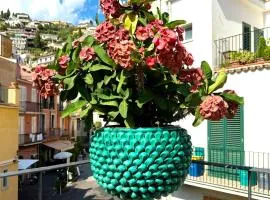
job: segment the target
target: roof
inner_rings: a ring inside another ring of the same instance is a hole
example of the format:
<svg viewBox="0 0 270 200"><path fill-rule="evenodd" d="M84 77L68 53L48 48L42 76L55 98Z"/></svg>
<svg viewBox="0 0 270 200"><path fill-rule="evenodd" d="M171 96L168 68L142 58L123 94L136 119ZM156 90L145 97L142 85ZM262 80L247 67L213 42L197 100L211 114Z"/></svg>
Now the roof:
<svg viewBox="0 0 270 200"><path fill-rule="evenodd" d="M258 71L270 69L270 62L268 63L259 63L244 65L240 65L236 67L225 68L226 72L230 74L239 73L251 71L255 71L260 70ZM220 71L218 70L220 69L216 70L216 71Z"/></svg>
<svg viewBox="0 0 270 200"><path fill-rule="evenodd" d="M39 161L40 160L30 159L20 159L17 161L19 161L18 165L18 169L20 170L24 170L27 169L32 165Z"/></svg>
<svg viewBox="0 0 270 200"><path fill-rule="evenodd" d="M43 144L51 148L55 149L59 151L66 151L74 148L74 143L70 142L72 141L64 140L59 140L57 141L56 141L44 143Z"/></svg>

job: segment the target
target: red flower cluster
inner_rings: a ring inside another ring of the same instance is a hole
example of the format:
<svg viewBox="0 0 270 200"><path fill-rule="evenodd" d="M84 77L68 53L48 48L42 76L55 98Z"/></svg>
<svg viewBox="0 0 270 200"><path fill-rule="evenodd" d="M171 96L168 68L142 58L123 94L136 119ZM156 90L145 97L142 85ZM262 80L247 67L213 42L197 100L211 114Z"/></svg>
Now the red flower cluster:
<svg viewBox="0 0 270 200"><path fill-rule="evenodd" d="M118 0L100 0L100 5L106 17L110 17L111 16L115 18L119 17L121 14L121 10L120 12L121 6Z"/></svg>
<svg viewBox="0 0 270 200"><path fill-rule="evenodd" d="M58 61L61 68L66 69L67 67L67 65L70 60L69 56L67 55L63 55L59 57Z"/></svg>
<svg viewBox="0 0 270 200"><path fill-rule="evenodd" d="M224 117L227 113L228 105L226 101L224 101L222 97L218 96L207 96L205 100L200 104L200 112L201 116L205 119L214 121L218 121Z"/></svg>
<svg viewBox="0 0 270 200"><path fill-rule="evenodd" d="M95 36L98 41L103 43L103 42L105 43L114 38L116 30L115 26L111 23L107 21L104 22L97 26L95 33Z"/></svg>
<svg viewBox="0 0 270 200"><path fill-rule="evenodd" d="M226 118L231 119L234 117L237 112L237 111L239 107L239 105L232 101L227 101L228 105L228 112L226 114ZM224 93L233 94L237 95L235 94L237 93L233 90L225 90Z"/></svg>
<svg viewBox="0 0 270 200"><path fill-rule="evenodd" d="M129 31L123 28L119 28L117 31L115 26L109 22L106 21L100 25L99 26L96 30L96 37L100 42L104 42L107 43L107 52L114 61L118 64L124 68L125 68L129 69L133 67L133 63L131 59L131 52L137 48L132 40L130 40Z"/></svg>
<svg viewBox="0 0 270 200"><path fill-rule="evenodd" d="M39 91L40 89L40 95L45 98L56 95L58 91L52 79L53 75L55 74L53 70L49 69L48 69L46 65L38 65L32 73L32 77L33 83L37 88Z"/></svg>
<svg viewBox="0 0 270 200"><path fill-rule="evenodd" d="M163 22L160 20L155 20L150 23L144 27L139 26L136 31L136 38L141 41L144 41L150 38L153 38L153 42L155 46L156 59L158 63L167 67L171 70L172 73L177 74L184 64L188 66L192 65L194 61L193 56L187 52L181 41L183 41L183 35L184 29L178 26L174 31L168 28L163 26ZM148 59L146 63L149 67L153 67L147 64L150 63Z"/></svg>
<svg viewBox="0 0 270 200"><path fill-rule="evenodd" d="M95 53L93 48L89 47L85 47L83 48L82 48L79 54L80 60L83 60L88 62L89 61L95 58Z"/></svg>
<svg viewBox="0 0 270 200"><path fill-rule="evenodd" d="M181 68L179 77L180 81L190 83L191 85L191 92L196 92L198 89L203 83L202 84L203 78L203 73L201 69L202 68L192 68L190 69L182 69Z"/></svg>
<svg viewBox="0 0 270 200"><path fill-rule="evenodd" d="M130 69L132 68L134 64L132 60L131 59L131 53L137 48L132 40L113 40L109 42L107 48L108 46L108 52L109 54L115 62L121 66L126 69Z"/></svg>

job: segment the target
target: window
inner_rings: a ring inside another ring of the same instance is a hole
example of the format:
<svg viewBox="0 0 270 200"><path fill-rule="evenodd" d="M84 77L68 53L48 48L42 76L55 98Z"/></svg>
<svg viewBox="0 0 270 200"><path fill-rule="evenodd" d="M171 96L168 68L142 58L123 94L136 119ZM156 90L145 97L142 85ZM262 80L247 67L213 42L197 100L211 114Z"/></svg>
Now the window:
<svg viewBox="0 0 270 200"><path fill-rule="evenodd" d="M27 91L25 86L19 86L20 88L20 100L22 101L26 101L27 99Z"/></svg>
<svg viewBox="0 0 270 200"><path fill-rule="evenodd" d="M184 34L184 39L185 41L192 40L193 36L193 33L192 24L190 24L185 26L184 27L184 31L185 29Z"/></svg>
<svg viewBox="0 0 270 200"><path fill-rule="evenodd" d="M20 116L19 119L19 128L20 134L24 134L24 130L25 126L24 128L25 123L24 116Z"/></svg>
<svg viewBox="0 0 270 200"><path fill-rule="evenodd" d="M243 32L242 43L243 41L243 50L247 50L250 51L251 49L251 26L248 24L243 22L242 24Z"/></svg>
<svg viewBox="0 0 270 200"><path fill-rule="evenodd" d="M32 133L37 133L37 118L38 117L34 116L32 118L32 129L31 127L32 131L31 129Z"/></svg>
<svg viewBox="0 0 270 200"><path fill-rule="evenodd" d="M51 127L49 128L54 128L55 126L55 117L52 113L51 118Z"/></svg>
<svg viewBox="0 0 270 200"><path fill-rule="evenodd" d="M32 88L31 101L33 102L37 102L37 92L35 88Z"/></svg>
<svg viewBox="0 0 270 200"><path fill-rule="evenodd" d="M7 189L8 185L8 178L6 177L2 179L2 189ZM6 169L2 172L5 173L9 172L8 171L8 169Z"/></svg>

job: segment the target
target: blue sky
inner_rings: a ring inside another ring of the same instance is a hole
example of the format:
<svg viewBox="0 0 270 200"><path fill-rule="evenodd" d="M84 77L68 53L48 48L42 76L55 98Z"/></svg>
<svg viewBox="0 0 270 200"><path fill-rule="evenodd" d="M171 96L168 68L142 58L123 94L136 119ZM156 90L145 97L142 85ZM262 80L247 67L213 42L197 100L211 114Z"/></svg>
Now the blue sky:
<svg viewBox="0 0 270 200"><path fill-rule="evenodd" d="M9 0L1 2L0 6L0 10L5 10L8 8L13 12L24 12L30 14L31 19L44 20L61 20L70 22L74 24L85 21L94 20L97 12L98 12L98 0L45 0L47 1L39 0ZM102 14L99 9L99 17L103 20L104 18Z"/></svg>

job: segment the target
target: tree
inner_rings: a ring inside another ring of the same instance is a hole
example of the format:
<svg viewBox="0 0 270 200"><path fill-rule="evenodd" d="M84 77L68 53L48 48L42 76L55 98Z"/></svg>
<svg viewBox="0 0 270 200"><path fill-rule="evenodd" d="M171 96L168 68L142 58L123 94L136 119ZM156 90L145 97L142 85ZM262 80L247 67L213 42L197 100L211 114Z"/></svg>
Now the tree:
<svg viewBox="0 0 270 200"><path fill-rule="evenodd" d="M11 14L9 9L8 8L6 15L7 19L9 19L10 15Z"/></svg>
<svg viewBox="0 0 270 200"><path fill-rule="evenodd" d="M42 48L42 43L40 33L38 30L36 33L35 39L34 37L33 43L35 48Z"/></svg>
<svg viewBox="0 0 270 200"><path fill-rule="evenodd" d="M2 9L1 12L1 18L4 18L4 13Z"/></svg>
<svg viewBox="0 0 270 200"><path fill-rule="evenodd" d="M81 28L79 28L78 35L80 38L83 34Z"/></svg>

